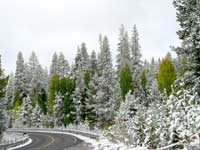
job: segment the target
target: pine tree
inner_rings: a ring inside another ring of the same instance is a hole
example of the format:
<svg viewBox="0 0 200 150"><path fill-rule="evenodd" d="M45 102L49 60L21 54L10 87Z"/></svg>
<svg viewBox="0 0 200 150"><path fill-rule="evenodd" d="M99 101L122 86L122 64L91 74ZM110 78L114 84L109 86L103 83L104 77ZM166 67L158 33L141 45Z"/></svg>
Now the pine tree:
<svg viewBox="0 0 200 150"><path fill-rule="evenodd" d="M7 117L7 125L5 126L10 127L12 126L13 113L13 109L14 93L14 87L15 89L14 84L15 84L14 80L14 77L12 73L9 75L8 83L6 87L5 102L6 106L3 107L6 107Z"/></svg>
<svg viewBox="0 0 200 150"><path fill-rule="evenodd" d="M99 56L100 54L99 58L98 63L99 74L101 75L102 73L102 69L103 71L104 67L108 65L110 67L112 67L111 53L110 51L109 42L107 37L106 35L103 39L103 42L102 40L100 44L101 46L100 45L101 49Z"/></svg>
<svg viewBox="0 0 200 150"><path fill-rule="evenodd" d="M13 121L15 121L17 112L21 104L21 100L22 101L20 97L20 93L19 90L16 90L14 94L14 98L13 107Z"/></svg>
<svg viewBox="0 0 200 150"><path fill-rule="evenodd" d="M143 70L141 76L141 84L143 89L145 93L146 96L147 94L147 79L146 74L147 70Z"/></svg>
<svg viewBox="0 0 200 150"><path fill-rule="evenodd" d="M26 96L27 93L25 91L27 90L23 87L25 87L25 71L24 73L25 69L23 56L21 52L20 53L19 51L18 56L16 64L15 79L15 93L19 93L19 103L21 104L22 103L22 99L25 95ZM18 99L18 98L14 98L14 99ZM14 104L16 103L15 101Z"/></svg>
<svg viewBox="0 0 200 150"><path fill-rule="evenodd" d="M37 103L35 107L36 108L33 108L31 116L31 123L32 121L31 125L32 127L36 127L37 128L42 127L42 114L43 116L42 111L39 105Z"/></svg>
<svg viewBox="0 0 200 150"><path fill-rule="evenodd" d="M70 76L66 78L66 94L64 96L64 109L63 109L65 117L64 115L64 124L65 126L73 122L74 120L74 111L75 113L73 102L72 93L73 95L74 85L73 80Z"/></svg>
<svg viewBox="0 0 200 150"><path fill-rule="evenodd" d="M6 88L6 98L7 102L6 102L8 106L7 110L8 109L11 110L13 106L14 96L14 89L15 91L14 87L15 89L14 85L15 87L15 82L13 74L11 73L9 76L8 84Z"/></svg>
<svg viewBox="0 0 200 150"><path fill-rule="evenodd" d="M130 64L130 54L129 43L128 32L126 31L125 30L123 25L121 25L119 37L118 49L117 62L117 70L119 74L121 69L125 64Z"/></svg>
<svg viewBox="0 0 200 150"><path fill-rule="evenodd" d="M29 68L29 64L25 62L24 65L24 71L23 75L24 73L23 82L23 90L24 92L23 91L24 95L25 98L28 94L31 98L31 101L33 99L31 93L32 95L31 91L32 93L31 89L32 91L31 86L32 88L31 82L34 82L32 80L34 72L31 72Z"/></svg>
<svg viewBox="0 0 200 150"><path fill-rule="evenodd" d="M58 75L63 78L65 76L69 73L70 69L68 61L66 60L62 52L60 52L58 59Z"/></svg>
<svg viewBox="0 0 200 150"><path fill-rule="evenodd" d="M133 75L133 81L137 82L139 85L138 81L140 81L140 77L142 64L141 57L142 59L141 48L139 42L139 35L137 30L136 25L134 25L133 30L131 41L131 54L132 52L131 61L132 61L131 64L131 68Z"/></svg>
<svg viewBox="0 0 200 150"><path fill-rule="evenodd" d="M48 100L46 92L43 88L38 96L38 105L40 106L42 113L44 113L46 116L47 112L47 100Z"/></svg>
<svg viewBox="0 0 200 150"><path fill-rule="evenodd" d="M88 55L85 43L81 43L81 48L78 47L77 55L75 61L73 72L73 75L75 88L73 92L73 102L75 109L76 116L75 123L78 124L81 122L85 122L84 121L86 117L86 113L85 102L87 97L86 93L88 89L88 84L90 80L91 65L90 64L89 55Z"/></svg>
<svg viewBox="0 0 200 150"><path fill-rule="evenodd" d="M42 90L46 90L46 87L45 87L47 84L47 79L44 79L48 77L43 77L46 75L44 70L42 69L41 65L40 65L36 55L35 52L32 52L32 53L29 60L27 68L28 71L27 72L26 77L28 81L31 81L29 85L28 84L29 88L29 94L31 99L33 103L34 106L39 100L40 96Z"/></svg>
<svg viewBox="0 0 200 150"><path fill-rule="evenodd" d="M97 72L97 60L95 51L93 50L91 54L90 60L91 70L92 74L94 75L95 72Z"/></svg>
<svg viewBox="0 0 200 150"><path fill-rule="evenodd" d="M56 95L54 104L53 109L54 124L54 127L61 127L63 124L64 115L63 108L63 99L60 95Z"/></svg>
<svg viewBox="0 0 200 150"><path fill-rule="evenodd" d="M172 89L171 88L172 85L176 79L176 75L175 68L170 58L169 57L165 57L162 61L159 67L159 71L157 75L158 86L161 91L164 92L164 89L166 89L167 95L170 95Z"/></svg>
<svg viewBox="0 0 200 150"><path fill-rule="evenodd" d="M101 52L98 53L97 60L97 65L98 73L101 72L102 68L103 70L102 65L102 57L103 47L103 43L102 36L100 33L99 38L99 51Z"/></svg>
<svg viewBox="0 0 200 150"><path fill-rule="evenodd" d="M55 75L53 74L58 74L58 65L59 67L58 62L58 56L56 52L53 54L52 62L50 68L50 76Z"/></svg>
<svg viewBox="0 0 200 150"><path fill-rule="evenodd" d="M197 81L199 80L200 76L200 48L199 44L200 26L199 18L200 8L200 4L199 0L174 0L174 5L177 11L177 21L179 22L180 28L177 33L179 37L179 38L182 42L181 46L175 49L174 49L178 55L183 57L186 56L186 62L184 71L184 75L181 77L184 79L180 79L176 81L176 84L179 84L179 89L184 86L186 88L193 88ZM200 96L200 84L199 84L196 89L199 96ZM184 85L180 84L184 83ZM184 80L184 82L181 81Z"/></svg>
<svg viewBox="0 0 200 150"><path fill-rule="evenodd" d="M31 53L31 55L29 59L28 66L29 68L29 72L32 73L36 72L39 66L39 62L37 57L34 51ZM32 77L30 74L30 79Z"/></svg>
<svg viewBox="0 0 200 150"><path fill-rule="evenodd" d="M28 92L27 79L26 73L27 69L25 66L23 55L20 51L18 54L18 55L16 63L16 68L14 80L14 93L13 110L14 108L13 113L13 118L14 120L12 121L15 121L17 110L18 112L18 109L22 102L22 99L27 96Z"/></svg>
<svg viewBox="0 0 200 150"><path fill-rule="evenodd" d="M125 98L126 94L130 91L128 90L133 90L132 79L132 77L130 69L128 64L125 64L121 70L120 75L120 84L121 92L123 100L125 100Z"/></svg>
<svg viewBox="0 0 200 150"><path fill-rule="evenodd" d="M186 89L183 87L179 87L181 88L177 92L173 91L173 93L172 93L167 101L168 113L168 121L170 118L170 122L168 130L169 142L171 143L175 143L182 140L187 140L190 141L186 144L184 144L184 148L193 149L198 149L199 147L198 140L195 141L197 142L192 144L192 143L194 139L191 138L191 136L199 132L200 119L199 117L200 113L199 100L200 100L197 92L196 91L196 86L193 87L195 88L190 89ZM199 80L198 82L197 80L195 85L199 85Z"/></svg>
<svg viewBox="0 0 200 150"><path fill-rule="evenodd" d="M96 99L96 107L95 107L97 115L98 125L101 128L106 128L113 124L113 115L114 111L113 103L111 103L111 96L113 95L113 91L115 83L114 71L112 67L112 62L111 57L110 50L107 37L104 37L103 48L102 47L100 66L104 66L102 71L101 75L98 80L99 80L98 89Z"/></svg>
<svg viewBox="0 0 200 150"><path fill-rule="evenodd" d="M83 71L87 71L90 70L89 56L87 52L86 44L84 43L82 43L81 46L80 50L81 54L81 58L82 68Z"/></svg>
<svg viewBox="0 0 200 150"><path fill-rule="evenodd" d="M1 64L1 54L0 57L0 139L2 138L2 134L3 132L6 128L5 123L6 123L5 108L5 97L6 87L8 79L8 78L4 76L3 71Z"/></svg>
<svg viewBox="0 0 200 150"><path fill-rule="evenodd" d="M200 35L200 25L199 18L200 8L200 4L199 0L174 0L174 5L177 11L177 21L178 21L181 28L177 33L179 37L182 41L184 44L185 45L176 49L177 54L182 55L186 55L188 64L187 63L188 70L194 72L194 75L198 77L200 76L200 49L199 45Z"/></svg>
<svg viewBox="0 0 200 150"><path fill-rule="evenodd" d="M181 63L179 67L180 67L178 71L178 76L180 77L184 76L184 75L186 71L187 60L186 57L182 57L181 59Z"/></svg>
<svg viewBox="0 0 200 150"><path fill-rule="evenodd" d="M156 80L154 80L151 84L147 90L148 90L147 100L149 104L155 103L159 103L162 102L162 95L159 89L158 90L158 85Z"/></svg>
<svg viewBox="0 0 200 150"><path fill-rule="evenodd" d="M95 106L96 108L96 96L98 88L98 76L96 72L90 81L88 85L88 89L86 95L87 93L86 104L86 120L90 127L90 128L94 128L95 124L96 126L97 120L97 116Z"/></svg>
<svg viewBox="0 0 200 150"><path fill-rule="evenodd" d="M114 112L115 110L115 115L118 115L116 114L119 109L120 106L122 101L123 101L122 95L121 92L120 83L118 82L116 82L114 88L113 89L113 93L111 97L111 102L113 102Z"/></svg>
<svg viewBox="0 0 200 150"><path fill-rule="evenodd" d="M77 52L75 59L75 63L72 71L73 71L74 75L76 72L76 71L80 69L81 68L82 68L81 54L81 50L80 49L78 45Z"/></svg>
<svg viewBox="0 0 200 150"><path fill-rule="evenodd" d="M24 97L23 100L22 104L17 112L16 116L15 127L31 127L32 124L31 119L31 115L33 107L32 106L31 101L29 95L28 97Z"/></svg>
<svg viewBox="0 0 200 150"><path fill-rule="evenodd" d="M51 115L53 112L53 108L56 94L58 93L59 89L59 76L57 74L53 74L55 75L52 75L50 82L49 96L48 99L47 105L48 113Z"/></svg>
<svg viewBox="0 0 200 150"><path fill-rule="evenodd" d="M83 71L78 72L80 73L77 72L78 76L77 75L75 84L76 85L75 89L73 93L73 102L75 106L76 114L76 118L75 123L78 124L79 124L79 123L84 121L86 116L86 108L85 104L86 98L87 94L86 96L87 86L85 80L85 75Z"/></svg>
<svg viewBox="0 0 200 150"><path fill-rule="evenodd" d="M138 128L139 127L133 128L133 118L137 119L136 118L136 115L137 111L140 107L138 102L139 102L138 98L136 98L130 93L132 92L128 92L126 96L126 97L125 101L122 102L119 108L117 115L115 119L115 124L111 129L114 133L114 135L113 135L117 140L118 141L128 144L134 144L131 142L136 142L140 139L133 141L133 137L134 138L132 134L133 131L130 130L132 130L136 131Z"/></svg>

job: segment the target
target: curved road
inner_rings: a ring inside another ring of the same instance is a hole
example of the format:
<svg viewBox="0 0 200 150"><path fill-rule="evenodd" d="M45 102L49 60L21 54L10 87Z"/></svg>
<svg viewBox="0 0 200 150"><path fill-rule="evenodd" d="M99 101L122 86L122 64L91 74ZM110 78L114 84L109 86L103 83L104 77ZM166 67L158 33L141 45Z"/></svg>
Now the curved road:
<svg viewBox="0 0 200 150"><path fill-rule="evenodd" d="M22 148L17 149L20 150L67 150L69 148L79 144L83 142L83 141L73 136L65 134L49 133L31 132L27 132L27 133L32 140L32 142L31 144L26 146Z"/></svg>

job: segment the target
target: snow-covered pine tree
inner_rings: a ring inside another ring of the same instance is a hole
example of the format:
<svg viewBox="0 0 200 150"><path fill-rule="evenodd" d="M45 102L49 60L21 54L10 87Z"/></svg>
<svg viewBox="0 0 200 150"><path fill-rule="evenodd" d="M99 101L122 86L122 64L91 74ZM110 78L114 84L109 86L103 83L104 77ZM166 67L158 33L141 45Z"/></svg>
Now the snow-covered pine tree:
<svg viewBox="0 0 200 150"><path fill-rule="evenodd" d="M83 71L87 71L90 70L90 63L89 56L87 50L86 45L87 44L83 43L82 42L80 50L81 54L82 69Z"/></svg>
<svg viewBox="0 0 200 150"><path fill-rule="evenodd" d="M144 61L144 66L143 64L144 69L149 69L150 68L150 64L148 60L146 58Z"/></svg>
<svg viewBox="0 0 200 150"><path fill-rule="evenodd" d="M152 70L152 72L156 72L157 68L156 70L157 67L156 62L154 57L151 58L150 66L150 70Z"/></svg>
<svg viewBox="0 0 200 150"><path fill-rule="evenodd" d="M121 142L128 144L133 144L133 142L138 142L136 141L141 139L138 139L133 141L133 131L136 137L136 131L138 135L139 133L135 130L139 129L138 127L134 128L133 129L134 122L133 117L134 119L138 119L138 117L136 115L137 112L140 108L141 110L139 103L139 99L134 97L131 93L131 91L129 91L126 96L125 101L122 101L121 105L120 106L116 117L115 118L115 125L111 127L110 137L111 136L113 136L113 139L116 139L116 141Z"/></svg>
<svg viewBox="0 0 200 150"><path fill-rule="evenodd" d="M85 102L87 97L86 98L87 94L86 96L87 86L85 80L85 73L81 70L78 71L80 72L75 72L79 75L77 76L76 77L75 85L76 85L75 89L73 93L73 101L75 108L76 112L76 116L75 123L78 124L84 121L86 116L86 111L85 104L86 106Z"/></svg>
<svg viewBox="0 0 200 150"><path fill-rule="evenodd" d="M36 100L40 89L39 85L41 82L39 76L42 72L41 73L41 68L39 64L39 62L35 53L36 52L32 52L28 63L27 66L27 72L26 77L29 82L30 80L29 89L29 94L32 102L35 103L36 103Z"/></svg>
<svg viewBox="0 0 200 150"><path fill-rule="evenodd" d="M32 121L31 126L37 128L42 127L42 121L43 117L42 119L43 114L41 109L39 105L37 103L36 106L33 108L31 116L31 123Z"/></svg>
<svg viewBox="0 0 200 150"><path fill-rule="evenodd" d="M33 108L31 102L30 97L28 96L26 97L24 97L23 100L22 104L17 112L16 116L15 125L13 126L18 127L31 127L32 123L31 120L31 116Z"/></svg>
<svg viewBox="0 0 200 150"><path fill-rule="evenodd" d="M116 81L115 85L113 89L113 93L111 97L111 100L110 100L113 104L115 115L117 115L117 113L120 107L122 100L123 102L123 96L122 98L121 92L120 83Z"/></svg>
<svg viewBox="0 0 200 150"><path fill-rule="evenodd" d="M14 94L15 88L14 90L15 86L14 88L15 82L14 77L12 73L9 75L8 83L6 87L6 91L5 98L6 102L4 103L6 103L7 119L7 126L10 127L12 126L13 112L13 108Z"/></svg>
<svg viewBox="0 0 200 150"><path fill-rule="evenodd" d="M6 103L5 97L6 87L8 79L8 78L4 76L6 75L4 75L1 63L1 54L0 57L0 139L1 141L3 131L7 128L6 125L6 119L7 119L5 115L6 111L7 110L5 110L7 106L5 106L5 101Z"/></svg>
<svg viewBox="0 0 200 150"><path fill-rule="evenodd" d="M200 4L199 0L174 0L174 5L177 11L177 20L179 23L180 27L181 27L179 31L177 32L179 37L182 41L184 44L184 48L183 46L176 49L177 54L182 55L187 55L187 59L188 65L187 63L188 69L188 70L192 71L198 78L200 75L200 48L199 44L200 36L200 24L199 20L200 8Z"/></svg>
<svg viewBox="0 0 200 150"><path fill-rule="evenodd" d="M36 103L41 104L41 102L42 94L44 94L44 91L46 95L48 88L48 73L43 69L39 63L38 59L35 53L36 52L32 52L28 62L29 63L25 64L25 73L26 85L25 85L28 92L33 105L34 107ZM41 105L39 106L43 107Z"/></svg>
<svg viewBox="0 0 200 150"><path fill-rule="evenodd" d="M156 62L154 58L152 57L151 61L150 62L148 67L145 67L144 65L144 69L141 76L141 84L144 90L144 84L145 86L145 95L147 98L147 106L149 102L150 103L152 102L148 100L148 97L152 88L152 87L156 85L157 88L157 82L156 75L158 71L158 67Z"/></svg>
<svg viewBox="0 0 200 150"><path fill-rule="evenodd" d="M97 72L97 63L96 52L93 50L90 57L90 58L91 72L94 76L95 72Z"/></svg>
<svg viewBox="0 0 200 150"><path fill-rule="evenodd" d="M119 37L118 49L117 62L117 71L119 74L121 69L125 64L129 64L130 66L130 55L129 40L128 33L126 30L125 32L124 25L121 25Z"/></svg>
<svg viewBox="0 0 200 150"><path fill-rule="evenodd" d="M14 98L14 89L15 91L14 87L15 89L15 84L14 75L11 73L9 76L8 84L6 88L6 97L7 103L6 101L8 108L6 109L10 109L8 110L12 109Z"/></svg>
<svg viewBox="0 0 200 150"><path fill-rule="evenodd" d="M65 57L61 51L58 58L58 74L62 79L64 77L69 73L70 69L68 61L65 59Z"/></svg>
<svg viewBox="0 0 200 150"><path fill-rule="evenodd" d="M52 76L54 74L58 74L58 65L59 67L58 62L58 56L56 52L53 54L53 56L50 68L50 76Z"/></svg>
<svg viewBox="0 0 200 150"><path fill-rule="evenodd" d="M164 95L160 93L159 89L158 88L157 81L154 79L148 89L148 93L147 97L148 107L144 108L146 109L146 114L145 133L145 137L144 144L146 147L155 148L161 147L167 145L167 141L168 136L166 135L168 130L168 125L169 120L167 120L167 110L168 110L166 106L166 99Z"/></svg>
<svg viewBox="0 0 200 150"><path fill-rule="evenodd" d="M73 96L74 87L73 78L70 76L69 75L66 79L66 93L64 95L64 110L63 108L64 114L64 124L65 126L71 123L73 123L75 114L74 115L75 109L73 103L73 99L72 94Z"/></svg>
<svg viewBox="0 0 200 150"><path fill-rule="evenodd" d="M111 53L110 54L109 42L107 36L105 36L102 41L101 44L101 51L100 51L98 63L99 73L101 75L103 70L106 65L112 66Z"/></svg>
<svg viewBox="0 0 200 150"><path fill-rule="evenodd" d="M145 94L146 97L147 95L147 76L148 70L144 69L143 70L141 74L141 85L143 90Z"/></svg>
<svg viewBox="0 0 200 150"><path fill-rule="evenodd" d="M186 89L182 88L178 91L173 93L168 100L167 103L169 110L169 120L171 120L169 127L169 132L170 142L173 143L177 142L181 140L187 140L188 142L189 143L185 143L184 147L190 149L196 149L193 147L198 147L200 143L199 144L198 138L192 138L193 135L198 134L199 134L200 130L199 131L200 125L200 116L199 118L200 113L200 109L199 102L200 104L200 99L197 92L196 91L196 86L195 86L191 89ZM191 143L195 141L198 143L194 144ZM200 84L197 80L196 85Z"/></svg>
<svg viewBox="0 0 200 150"><path fill-rule="evenodd" d="M24 94L25 92L24 96L25 98L28 94L30 97L31 93L30 95L31 91L31 83L30 82L32 79L33 71L32 73L29 69L29 64L25 62L24 65L24 82L23 80L24 88L23 86L24 90Z"/></svg>
<svg viewBox="0 0 200 150"><path fill-rule="evenodd" d="M157 103L157 104L161 102L162 102L162 95L158 88L158 85L156 80L153 80L151 84L148 88L147 94L148 92L147 99L148 103L150 104L155 103L153 104Z"/></svg>
<svg viewBox="0 0 200 150"><path fill-rule="evenodd" d="M177 11L177 21L178 21L181 28L179 29L177 33L182 42L182 46L175 49L176 53L179 55L183 56L187 56L186 65L186 69L187 71L183 77L185 81L185 85L189 88L191 88L194 86L196 79L194 78L197 78L197 80L200 80L200 42L199 44L200 37L200 24L199 20L200 8L200 4L199 0L174 0L174 5ZM197 90L199 97L200 95L200 85L199 84Z"/></svg>
<svg viewBox="0 0 200 150"><path fill-rule="evenodd" d="M80 71L81 70L85 72L89 70L90 70L91 65L90 64L89 55L88 55L85 43L83 43L82 42L81 47L80 49L78 45L77 54L75 58L75 64L72 66L74 66L72 72L76 78L77 75L75 75L77 71Z"/></svg>
<svg viewBox="0 0 200 150"><path fill-rule="evenodd" d="M75 59L75 64L73 66L72 70L73 76L75 76L77 69L78 71L81 67L82 68L81 54L81 51L78 45L77 49L77 53Z"/></svg>
<svg viewBox="0 0 200 150"><path fill-rule="evenodd" d="M102 67L102 63L103 57L102 59L103 45L103 41L101 33L99 36L99 51L101 52L98 53L97 60L97 65L98 73L102 71L103 67L102 69L103 65Z"/></svg>
<svg viewBox="0 0 200 150"><path fill-rule="evenodd" d="M63 124L64 119L63 104L63 100L62 96L58 94L59 95L56 95L55 99L55 103L53 107L53 111L54 123L54 127L61 127Z"/></svg>
<svg viewBox="0 0 200 150"><path fill-rule="evenodd" d="M22 52L19 52L18 55L16 63L15 79L15 93L18 92L19 94L19 98L20 102L19 102L21 105L22 99L25 96L26 92L25 94L26 89L24 89L25 83L24 84L25 80L25 74L24 70L25 72L24 60Z"/></svg>
<svg viewBox="0 0 200 150"><path fill-rule="evenodd" d="M45 90L43 89L42 89L38 96L38 102L37 102L40 107L43 114L46 115L47 113L47 102L48 98Z"/></svg>
<svg viewBox="0 0 200 150"><path fill-rule="evenodd" d="M96 108L96 96L98 88L98 75L99 74L95 73L90 81L88 85L88 89L86 95L87 93L86 104L86 120L90 127L90 128L94 128L97 122L97 116L95 106Z"/></svg>
<svg viewBox="0 0 200 150"><path fill-rule="evenodd" d="M99 80L97 95L96 100L97 101L96 106L96 111L97 115L98 125L100 128L105 128L113 124L113 116L114 110L111 110L115 108L110 105L113 105L109 102L111 102L111 96L113 95L113 91L115 83L115 80L114 71L112 67L112 63L110 50L108 40L106 36L105 36L103 40L103 45L102 50L100 53L101 56L100 66L103 66L103 69L101 75L98 80Z"/></svg>
<svg viewBox="0 0 200 150"><path fill-rule="evenodd" d="M187 63L187 59L186 56L178 56L178 62L177 69L178 77L183 77L186 71L187 67L186 68Z"/></svg>
<svg viewBox="0 0 200 150"><path fill-rule="evenodd" d="M34 51L30 54L32 55L30 56L28 64L29 70L30 73L33 73L37 71L39 64L38 58L37 57ZM31 75L30 76L30 78L32 78Z"/></svg>
<svg viewBox="0 0 200 150"><path fill-rule="evenodd" d="M142 62L141 57L142 59L141 48L139 42L139 36L136 25L134 25L133 30L132 36L131 39L131 68L133 75L133 81L135 81L138 85L139 83L137 82L140 82L140 76L142 68Z"/></svg>
<svg viewBox="0 0 200 150"><path fill-rule="evenodd" d="M14 94L13 111L13 115L14 121L16 117L16 113L18 109L22 102L22 99L27 96L28 92L27 81L26 70L27 72L27 67L25 67L24 59L23 56L22 52L19 52L17 58L16 64L16 68L14 80L15 80L14 87Z"/></svg>
<svg viewBox="0 0 200 150"><path fill-rule="evenodd" d="M82 122L85 120L86 116L86 108L85 103L87 96L88 85L90 80L91 72L91 66L89 56L87 52L86 46L85 43L81 43L81 48L78 47L77 55L75 59L75 62L73 72L73 76L75 85L75 89L73 93L73 102L75 107L76 113L76 124L79 124L82 120Z"/></svg>

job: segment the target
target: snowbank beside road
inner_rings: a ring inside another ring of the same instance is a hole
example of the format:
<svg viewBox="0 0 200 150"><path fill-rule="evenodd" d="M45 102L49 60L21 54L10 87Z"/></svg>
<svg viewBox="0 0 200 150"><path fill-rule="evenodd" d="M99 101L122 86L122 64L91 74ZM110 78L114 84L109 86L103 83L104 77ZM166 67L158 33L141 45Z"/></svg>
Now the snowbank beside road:
<svg viewBox="0 0 200 150"><path fill-rule="evenodd" d="M24 147L32 143L32 139L30 137L27 142L24 143L11 148L8 148L8 150L13 150Z"/></svg>
<svg viewBox="0 0 200 150"><path fill-rule="evenodd" d="M0 145L0 149L4 149L13 150L27 145L31 143L32 141L29 137L28 135L24 135L23 133L15 132L4 132L2 140Z"/></svg>
<svg viewBox="0 0 200 150"><path fill-rule="evenodd" d="M12 132L4 132L3 134L3 138L2 138L0 146L1 145L3 145L15 143L25 138L27 138L21 133L14 132L16 133Z"/></svg>

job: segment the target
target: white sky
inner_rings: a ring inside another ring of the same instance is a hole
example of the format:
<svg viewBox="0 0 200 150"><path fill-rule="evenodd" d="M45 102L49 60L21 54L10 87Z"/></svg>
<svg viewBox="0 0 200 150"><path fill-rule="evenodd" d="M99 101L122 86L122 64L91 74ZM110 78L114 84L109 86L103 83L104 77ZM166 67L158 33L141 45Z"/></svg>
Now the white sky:
<svg viewBox="0 0 200 150"><path fill-rule="evenodd" d="M176 33L178 26L176 22L176 13L171 0L0 0L0 54L2 54L2 59L3 67L7 73L15 70L15 63L18 51L22 51L24 55L25 61L29 58L31 51L35 51L42 65L49 67L53 53L61 51L63 52L70 63L72 62L76 54L78 44L85 42L89 52L94 49L98 52L98 37L99 33L106 34L109 39L113 58L115 58L118 38L120 24L124 24L130 35L131 33L133 25L136 24L140 35L140 43L142 48L143 58L149 59L153 56L157 58L162 57L170 50L169 46L172 45L177 46L179 43Z"/></svg>

